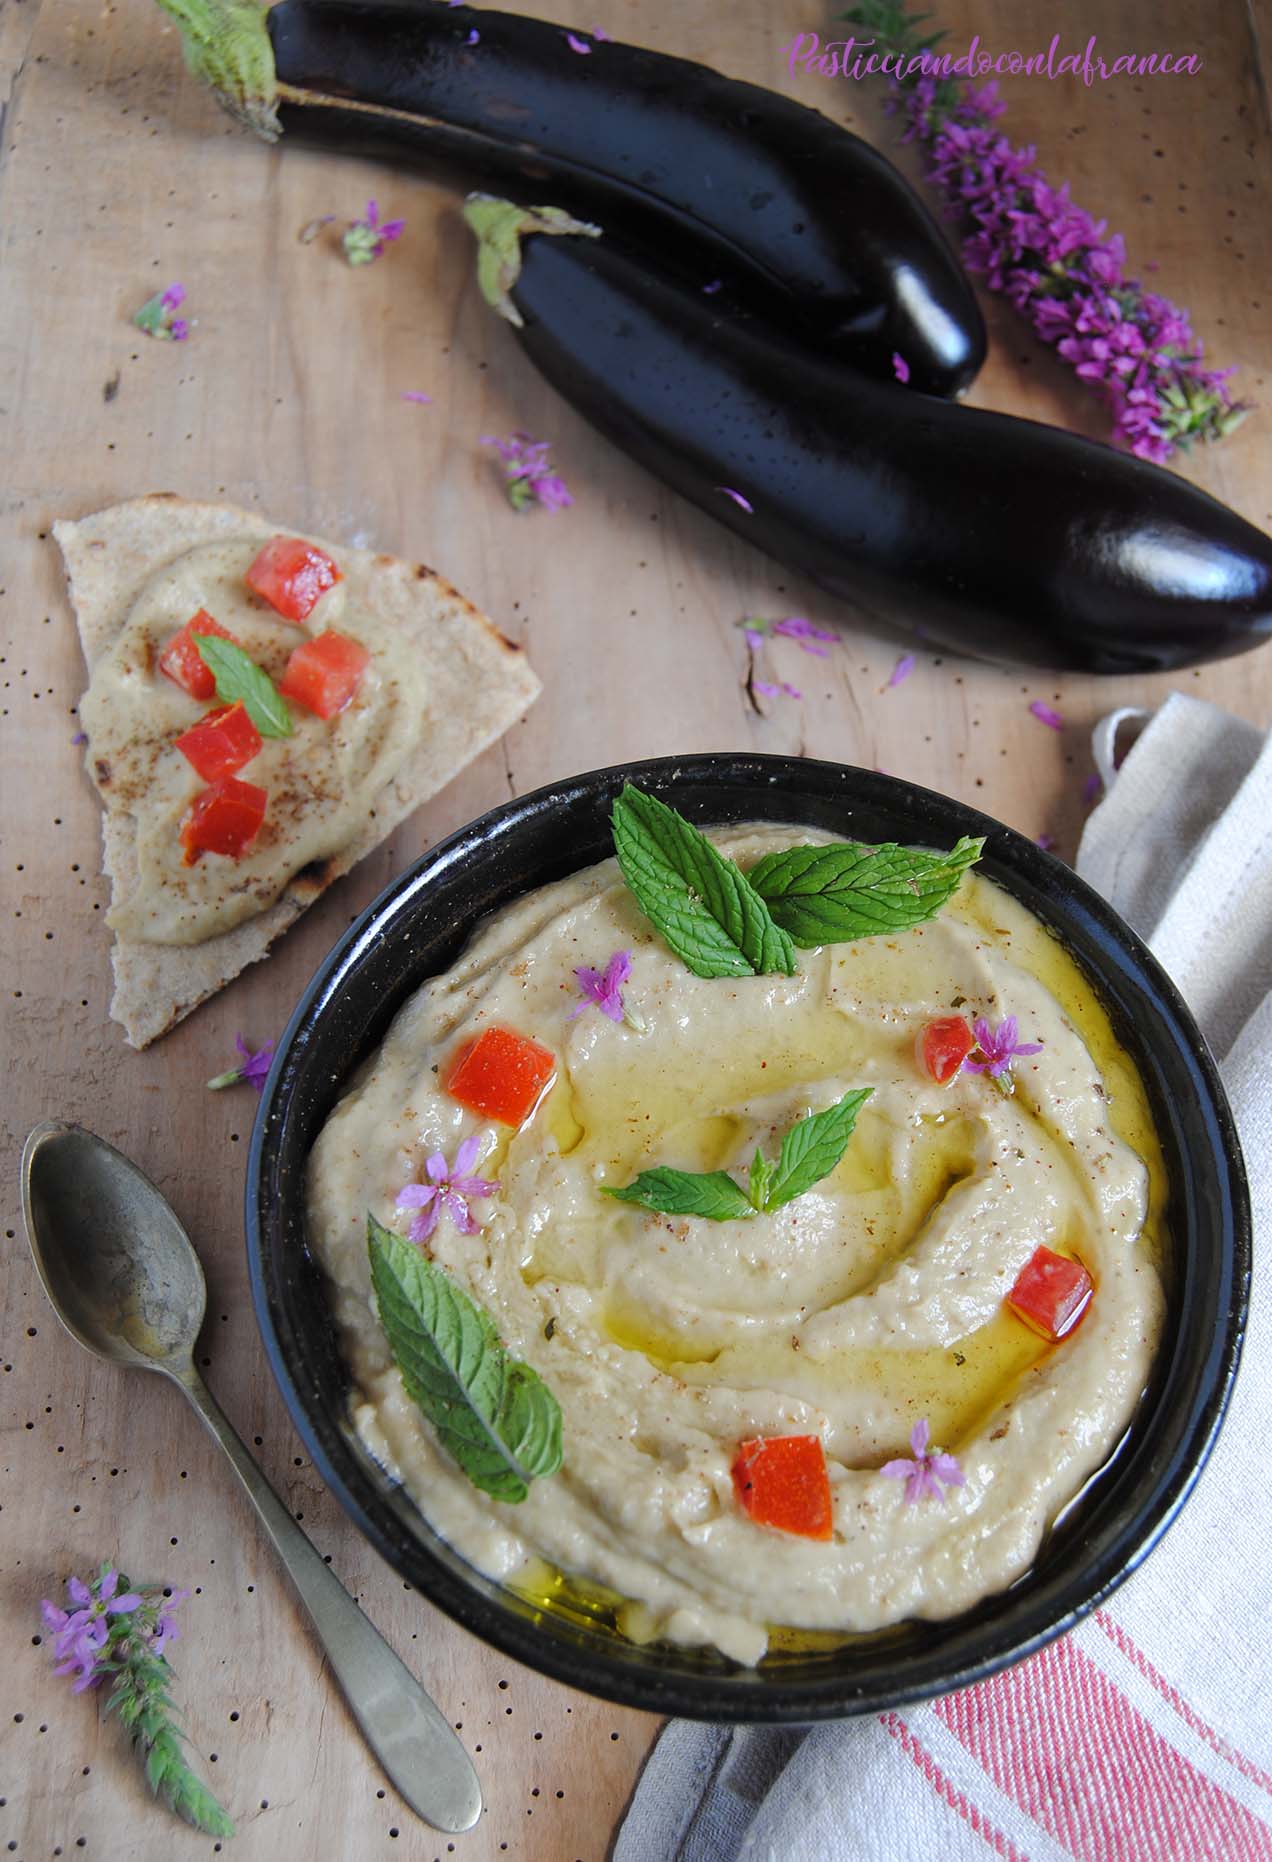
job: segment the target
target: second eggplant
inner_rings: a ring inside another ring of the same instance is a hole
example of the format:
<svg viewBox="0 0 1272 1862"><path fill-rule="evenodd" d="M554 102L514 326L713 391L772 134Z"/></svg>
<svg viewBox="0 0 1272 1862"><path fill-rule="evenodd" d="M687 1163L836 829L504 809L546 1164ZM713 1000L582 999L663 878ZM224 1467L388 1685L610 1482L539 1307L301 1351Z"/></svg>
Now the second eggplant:
<svg viewBox="0 0 1272 1862"><path fill-rule="evenodd" d="M866 613L956 649L1002 662L1104 673L1156 672L1247 651L1272 633L1272 540L1221 503L1159 467L1041 424L949 403L826 364L727 302L689 291L608 239L560 233L560 218L476 198L465 211L478 240L482 290L515 322L522 349L560 394L631 457L742 537Z"/></svg>

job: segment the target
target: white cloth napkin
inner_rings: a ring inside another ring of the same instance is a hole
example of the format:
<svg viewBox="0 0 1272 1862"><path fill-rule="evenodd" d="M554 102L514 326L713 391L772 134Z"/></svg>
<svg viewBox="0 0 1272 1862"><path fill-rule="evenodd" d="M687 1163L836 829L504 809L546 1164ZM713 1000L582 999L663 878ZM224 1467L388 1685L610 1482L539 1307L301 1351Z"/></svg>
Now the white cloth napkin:
<svg viewBox="0 0 1272 1862"><path fill-rule="evenodd" d="M1149 943L1188 1000L1217 1057L1243 1140L1254 1208L1256 1260L1250 1325L1231 1409L1208 1468L1177 1521L1141 1570L1077 1630L1002 1675L922 1706L808 1730L669 1724L649 1759L613 1851L613 1862L979 1862L1020 1862L1272 1862L1272 1295L1267 1270L1272 1224L1272 739L1197 699L1174 695L1147 724L1119 770L1113 764L1119 726L1148 714L1119 712L1096 731L1096 756L1107 791L1083 835L1076 868Z"/></svg>

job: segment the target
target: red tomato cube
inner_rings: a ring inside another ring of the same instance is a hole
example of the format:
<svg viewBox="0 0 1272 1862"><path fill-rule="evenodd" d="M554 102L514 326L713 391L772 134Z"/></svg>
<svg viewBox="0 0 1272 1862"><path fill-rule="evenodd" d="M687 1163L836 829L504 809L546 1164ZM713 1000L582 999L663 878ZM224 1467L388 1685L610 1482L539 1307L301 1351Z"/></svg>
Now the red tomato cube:
<svg viewBox="0 0 1272 1862"><path fill-rule="evenodd" d="M334 631L329 630L305 641L292 652L278 688L284 695L324 719L332 718L352 701L370 658L369 652L360 642Z"/></svg>
<svg viewBox="0 0 1272 1862"><path fill-rule="evenodd" d="M276 536L264 545L246 573L247 584L285 619L298 624L304 622L324 592L342 579L337 565L324 551L300 538Z"/></svg>
<svg viewBox="0 0 1272 1862"><path fill-rule="evenodd" d="M196 797L180 829L184 864L192 866L205 851L238 859L258 832L264 817L268 797L265 789L230 776L212 784Z"/></svg>
<svg viewBox="0 0 1272 1862"><path fill-rule="evenodd" d="M196 699L205 700L213 698L216 690L214 676L203 660L192 636L197 633L211 635L241 645L232 633L222 627L205 610L200 609L171 640L159 656L157 664L160 671Z"/></svg>
<svg viewBox="0 0 1272 1862"><path fill-rule="evenodd" d="M1007 1296L1007 1305L1023 1322L1052 1342L1057 1342L1075 1329L1085 1314L1093 1293L1092 1278L1080 1262L1060 1255L1041 1245L1020 1273Z"/></svg>
<svg viewBox="0 0 1272 1862"><path fill-rule="evenodd" d="M937 1019L927 1024L918 1035L917 1050L919 1064L936 1083L944 1085L956 1076L975 1045L975 1038L966 1020L958 1015Z"/></svg>
<svg viewBox="0 0 1272 1862"><path fill-rule="evenodd" d="M790 1436L774 1438L757 1438L742 1443L731 1468L738 1503L756 1523L817 1540L829 1541L833 1534L833 1505L823 1446L818 1436Z"/></svg>
<svg viewBox="0 0 1272 1862"><path fill-rule="evenodd" d="M243 702L239 701L230 706L223 706L207 713L203 719L176 739L175 746L187 759L204 782L214 783L224 777L233 775L260 751L263 742Z"/></svg>
<svg viewBox="0 0 1272 1862"><path fill-rule="evenodd" d="M526 1122L555 1077L556 1062L551 1050L502 1026L491 1026L460 1050L442 1082L445 1091L469 1109L518 1129Z"/></svg>

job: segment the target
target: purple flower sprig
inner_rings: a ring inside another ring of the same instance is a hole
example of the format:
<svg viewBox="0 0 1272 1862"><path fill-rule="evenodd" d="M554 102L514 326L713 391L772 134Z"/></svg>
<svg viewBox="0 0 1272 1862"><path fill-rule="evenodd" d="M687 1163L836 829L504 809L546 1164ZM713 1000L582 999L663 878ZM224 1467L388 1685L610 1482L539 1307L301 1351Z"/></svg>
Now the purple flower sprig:
<svg viewBox="0 0 1272 1862"><path fill-rule="evenodd" d="M495 448L503 464L506 494L514 509L522 512L535 503L550 511L570 507L574 501L562 479L552 468L549 457L550 442L535 440L527 433L518 429L506 439L484 435L481 443Z"/></svg>
<svg viewBox="0 0 1272 1862"><path fill-rule="evenodd" d="M240 1033L235 1035L235 1044L240 1056L240 1064L208 1080L206 1084L209 1090L221 1090L245 1082L251 1083L258 1095L262 1093L272 1060L276 1042L271 1038L253 1053Z"/></svg>
<svg viewBox="0 0 1272 1862"><path fill-rule="evenodd" d="M70 1610L44 1599L40 1607L44 1628L50 1635L56 1675L74 1675L73 1692L81 1693L108 1679L112 1684L105 1711L117 1715L143 1764L152 1788L178 1816L205 1833L222 1838L234 1835L232 1821L189 1766L182 1751L184 1737L174 1719L170 1691L174 1676L164 1649L179 1636L171 1613L190 1593L153 1586L133 1586L117 1568L104 1562L89 1585L74 1575L66 1581Z"/></svg>
<svg viewBox="0 0 1272 1862"><path fill-rule="evenodd" d="M927 1418L922 1418L913 1426L909 1440L913 1459L902 1457L887 1461L879 1471L886 1477L906 1480L905 1502L911 1505L928 1498L944 1504L946 1489L965 1485L965 1476L955 1457L947 1453L929 1449L930 1427Z"/></svg>
<svg viewBox="0 0 1272 1862"><path fill-rule="evenodd" d="M1071 364L1080 378L1100 390L1111 408L1114 442L1159 465L1196 441L1215 442L1232 432L1250 408L1232 399L1227 383L1234 370L1208 370L1187 313L1125 273L1126 242L1070 199L1068 185L1050 185L1031 147L1015 147L994 124L1005 108L994 82L980 86L922 71L918 63L945 35L924 33L925 19L892 0L863 0L842 17L874 35L878 52L902 56L904 74L892 77L892 105L906 121L902 140L920 142L929 156L928 178L945 196L950 217L962 223L964 261L1029 320L1036 334Z"/></svg>
<svg viewBox="0 0 1272 1862"><path fill-rule="evenodd" d="M479 1159L483 1144L481 1134L473 1134L459 1144L453 1168L439 1151L430 1155L425 1164L425 1183L408 1183L397 1195L396 1209L415 1211L408 1232L409 1239L418 1244L428 1240L435 1230L443 1207L458 1231L468 1236L479 1232L481 1225L471 1213L468 1202L489 1198L500 1188L498 1181L479 1178L470 1174Z"/></svg>
<svg viewBox="0 0 1272 1862"><path fill-rule="evenodd" d="M1031 1055L1043 1050L1040 1042L1020 1043L1018 1017L1008 1014L995 1030L987 1018L979 1017L973 1023L971 1029L978 1046L962 1063L964 1070L974 1073L985 1073L1004 1091L1010 1093L1013 1089L1011 1070L1013 1059L1019 1055Z"/></svg>
<svg viewBox="0 0 1272 1862"><path fill-rule="evenodd" d="M400 239L405 231L405 222L401 219L381 221L377 200L368 200L363 218L351 222L342 237L342 247L348 263L355 267L372 263L381 256L388 245Z"/></svg>
<svg viewBox="0 0 1272 1862"><path fill-rule="evenodd" d="M589 966L579 966L573 972L581 991L581 999L566 1018L572 1021L592 1006L598 1007L606 1017L618 1025L627 1024L635 1033L644 1033L646 1026L638 1011L624 1001L622 990L630 975L632 966L632 951L619 949L612 954L603 972Z"/></svg>
<svg viewBox="0 0 1272 1862"><path fill-rule="evenodd" d="M185 301L186 291L181 283L173 283L163 291L150 297L132 317L133 324L155 339L163 341L185 341L189 334L189 322L175 314Z"/></svg>

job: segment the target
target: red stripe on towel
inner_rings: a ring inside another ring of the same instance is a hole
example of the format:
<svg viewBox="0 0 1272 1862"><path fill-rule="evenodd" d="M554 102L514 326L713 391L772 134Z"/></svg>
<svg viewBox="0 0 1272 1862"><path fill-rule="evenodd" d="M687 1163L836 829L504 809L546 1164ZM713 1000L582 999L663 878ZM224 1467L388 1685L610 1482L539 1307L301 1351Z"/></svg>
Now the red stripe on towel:
<svg viewBox="0 0 1272 1862"><path fill-rule="evenodd" d="M1272 1829L1197 1769L1165 1740L1070 1637L1049 1645L1036 1656L972 1688L934 1702L935 1710L1005 1794L1075 1856L1109 1862L1194 1862L1201 1857L1223 1858L1223 1862L1272 1862Z"/></svg>
<svg viewBox="0 0 1272 1862"><path fill-rule="evenodd" d="M1029 1862L1029 1858L1012 1844L943 1773L934 1759L897 1713L887 1712L880 1716L880 1722L888 1733L897 1741L941 1798L975 1830L1005 1862Z"/></svg>

